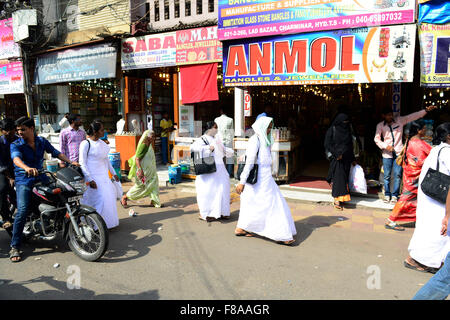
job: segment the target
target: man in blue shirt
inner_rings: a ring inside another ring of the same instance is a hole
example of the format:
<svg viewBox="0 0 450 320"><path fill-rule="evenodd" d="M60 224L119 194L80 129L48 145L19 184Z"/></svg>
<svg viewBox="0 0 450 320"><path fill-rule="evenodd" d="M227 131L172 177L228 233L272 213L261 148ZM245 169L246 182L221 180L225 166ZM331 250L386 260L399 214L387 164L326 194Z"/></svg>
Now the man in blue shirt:
<svg viewBox="0 0 450 320"><path fill-rule="evenodd" d="M16 134L15 125L12 119L7 118L0 122L0 129L3 135L0 138L0 212L3 224L3 228L8 229L12 227L12 224L10 220L11 213L7 203L7 196L13 194L14 174L14 168L10 153L10 144L18 138Z"/></svg>
<svg viewBox="0 0 450 320"><path fill-rule="evenodd" d="M72 164L78 166L80 165L75 162L71 162L68 158L53 147L46 138L38 137L35 133L35 127L34 120L27 117L20 117L15 123L20 138L10 145L11 157L14 164L15 180L17 200L17 212L14 221L11 245L10 258L12 262L17 262L21 260L19 248L20 250L21 239L26 220L30 210L30 203L33 185L40 181L45 181L46 175L39 175L38 171L43 169L43 161L44 151L61 160Z"/></svg>

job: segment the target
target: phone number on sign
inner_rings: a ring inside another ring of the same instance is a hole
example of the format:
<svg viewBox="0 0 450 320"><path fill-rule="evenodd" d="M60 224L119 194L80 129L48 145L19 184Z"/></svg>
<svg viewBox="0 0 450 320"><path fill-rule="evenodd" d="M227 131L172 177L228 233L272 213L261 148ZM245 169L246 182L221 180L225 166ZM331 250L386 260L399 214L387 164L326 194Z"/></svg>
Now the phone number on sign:
<svg viewBox="0 0 450 320"><path fill-rule="evenodd" d="M373 23L389 21L397 21L402 20L403 16L401 12L396 12L396 13L376 14L368 16L357 16L355 19L356 23Z"/></svg>
<svg viewBox="0 0 450 320"><path fill-rule="evenodd" d="M228 31L224 32L223 36L227 38L229 37L242 36L247 36L247 30L234 30L232 31Z"/></svg>

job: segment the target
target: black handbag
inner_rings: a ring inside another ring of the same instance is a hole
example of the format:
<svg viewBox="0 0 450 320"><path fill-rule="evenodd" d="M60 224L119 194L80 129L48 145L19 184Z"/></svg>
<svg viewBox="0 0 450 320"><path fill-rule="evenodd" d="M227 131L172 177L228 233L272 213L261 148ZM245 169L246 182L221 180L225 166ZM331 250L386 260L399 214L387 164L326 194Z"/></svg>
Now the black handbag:
<svg viewBox="0 0 450 320"><path fill-rule="evenodd" d="M214 156L211 156L202 158L201 156L201 152L191 152L191 157L193 161L195 174L197 175L208 174L216 172L216 166ZM206 145L210 145L209 144L202 136L202 139L205 144Z"/></svg>
<svg viewBox="0 0 450 320"><path fill-rule="evenodd" d="M423 180L421 184L422 191L428 196L433 199L441 203L445 204L446 202L447 195L449 191L450 181L450 176L447 175L439 171L439 156L444 146L438 153L436 170L429 168L426 175Z"/></svg>
<svg viewBox="0 0 450 320"><path fill-rule="evenodd" d="M253 167L250 171L249 175L246 181L246 183L252 184L253 185L257 183L258 169L258 165L256 162ZM238 165L237 174L237 179L240 180L240 177L245 166L247 158L247 156L245 156L245 160L243 163L239 163ZM256 157L256 161L257 161L259 152L259 147L258 150Z"/></svg>

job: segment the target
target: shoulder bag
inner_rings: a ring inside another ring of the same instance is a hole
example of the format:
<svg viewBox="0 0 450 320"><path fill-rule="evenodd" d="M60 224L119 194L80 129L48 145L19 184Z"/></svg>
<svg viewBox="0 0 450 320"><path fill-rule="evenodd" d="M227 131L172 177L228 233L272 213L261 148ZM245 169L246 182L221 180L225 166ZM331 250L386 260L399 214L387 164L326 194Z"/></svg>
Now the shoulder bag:
<svg viewBox="0 0 450 320"><path fill-rule="evenodd" d="M191 157L193 161L195 174L197 175L208 174L216 172L216 167L215 160L213 155L208 157L202 158L201 156L201 152L191 152ZM201 140L202 139L205 144L205 145L209 145L209 143L202 136Z"/></svg>
<svg viewBox="0 0 450 320"><path fill-rule="evenodd" d="M255 163L253 167L250 171L249 175L246 181L246 183L252 184L253 185L257 183L258 170L258 166L257 161L259 153L259 146L258 149L256 156L256 160ZM240 177L243 171L246 164L247 156L245 156L245 160L243 163L239 163L238 165L237 174L237 179L240 180Z"/></svg>
<svg viewBox="0 0 450 320"><path fill-rule="evenodd" d="M447 147L442 147L438 153L436 170L429 168L426 175L423 180L421 184L422 191L428 196L433 199L443 204L447 203L446 202L447 195L449 191L450 181L450 176L447 175L439 171L439 158L440 152Z"/></svg>

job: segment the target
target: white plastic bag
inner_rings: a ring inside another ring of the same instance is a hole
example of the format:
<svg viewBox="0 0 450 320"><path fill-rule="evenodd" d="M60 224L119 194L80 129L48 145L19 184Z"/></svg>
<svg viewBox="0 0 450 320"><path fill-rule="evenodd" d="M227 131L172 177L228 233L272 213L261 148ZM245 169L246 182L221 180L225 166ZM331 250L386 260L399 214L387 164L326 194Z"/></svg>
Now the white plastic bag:
<svg viewBox="0 0 450 320"><path fill-rule="evenodd" d="M363 194L367 194L367 185L363 169L360 165L356 165L351 167L349 178L349 188L351 192L354 192Z"/></svg>
<svg viewBox="0 0 450 320"><path fill-rule="evenodd" d="M123 194L123 190L120 182L114 180L113 182L114 188L115 186L116 195L116 199L119 200L122 198Z"/></svg>

